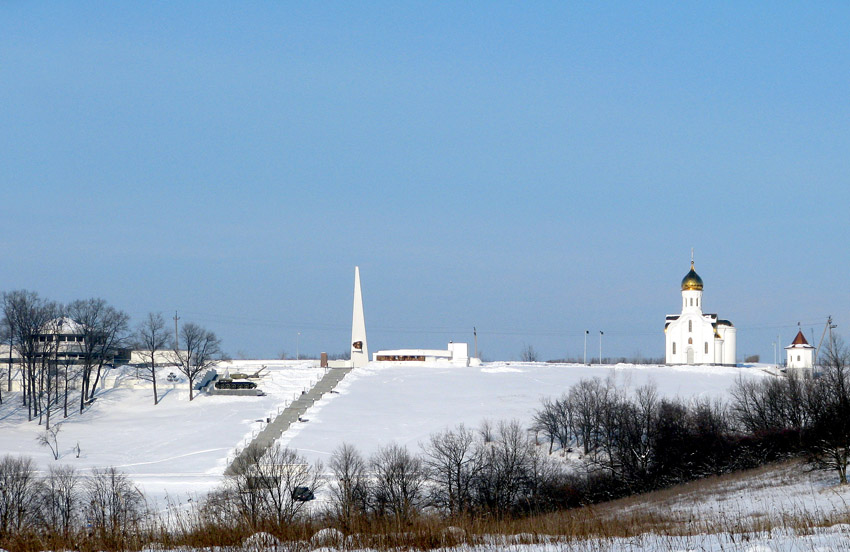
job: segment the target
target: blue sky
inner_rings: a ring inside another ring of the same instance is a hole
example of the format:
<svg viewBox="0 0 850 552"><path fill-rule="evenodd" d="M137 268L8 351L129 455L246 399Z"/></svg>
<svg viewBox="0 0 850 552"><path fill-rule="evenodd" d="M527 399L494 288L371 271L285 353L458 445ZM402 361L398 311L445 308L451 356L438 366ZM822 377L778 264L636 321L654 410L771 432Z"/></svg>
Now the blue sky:
<svg viewBox="0 0 850 552"><path fill-rule="evenodd" d="M774 341L791 342L798 321L818 335L830 313L843 331L850 301L846 292L850 151L850 9L844 3L396 3L0 3L0 183L2 190L0 290L27 288L61 302L98 295L139 319L148 311L174 312L217 331L230 355L271 356L299 351L339 353L347 349L354 265L361 267L370 348L439 347L449 340L470 341L474 325L486 359L511 359L528 343L545 359L582 355L584 329L592 331L590 351L598 351L598 331L605 330L604 355L662 357L664 316L679 309L679 286L694 247L698 271L705 281L705 306L738 325L738 353L772 361Z"/></svg>

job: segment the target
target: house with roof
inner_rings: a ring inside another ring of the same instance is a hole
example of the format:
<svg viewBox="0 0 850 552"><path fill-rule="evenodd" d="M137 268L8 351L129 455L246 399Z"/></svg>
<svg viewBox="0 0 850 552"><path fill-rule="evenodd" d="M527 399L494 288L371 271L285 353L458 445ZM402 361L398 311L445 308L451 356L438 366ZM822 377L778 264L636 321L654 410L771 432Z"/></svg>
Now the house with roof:
<svg viewBox="0 0 850 552"><path fill-rule="evenodd" d="M786 354L786 367L790 370L810 370L814 367L815 348L808 343L802 331L798 329L798 332L791 344L785 348Z"/></svg>

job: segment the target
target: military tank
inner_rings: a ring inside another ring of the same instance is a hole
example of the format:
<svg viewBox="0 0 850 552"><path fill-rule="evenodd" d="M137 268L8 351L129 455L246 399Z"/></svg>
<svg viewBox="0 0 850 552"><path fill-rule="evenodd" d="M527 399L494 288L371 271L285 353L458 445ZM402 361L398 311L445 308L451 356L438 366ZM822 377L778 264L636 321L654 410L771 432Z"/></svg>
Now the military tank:
<svg viewBox="0 0 850 552"><path fill-rule="evenodd" d="M224 377L217 380L214 385L215 389L225 390L242 389L240 390L252 389L256 389L258 385L254 382L244 378Z"/></svg>
<svg viewBox="0 0 850 552"><path fill-rule="evenodd" d="M209 393L213 394L252 395L265 395L259 387L253 376L235 372L231 373L229 371L222 375L217 374L213 375L211 385L207 388Z"/></svg>

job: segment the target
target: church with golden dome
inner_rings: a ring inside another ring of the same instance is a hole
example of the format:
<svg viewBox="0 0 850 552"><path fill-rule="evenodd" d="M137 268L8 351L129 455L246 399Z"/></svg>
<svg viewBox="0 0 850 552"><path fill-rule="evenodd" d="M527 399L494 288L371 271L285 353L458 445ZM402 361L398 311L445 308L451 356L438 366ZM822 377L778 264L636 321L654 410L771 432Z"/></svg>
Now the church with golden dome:
<svg viewBox="0 0 850 552"><path fill-rule="evenodd" d="M684 365L723 365L732 366L736 365L736 329L730 321L718 318L717 314L703 314L703 281L696 272L692 259L690 269L681 282L682 302L682 314L667 315L665 324L666 352L665 356L667 364Z"/></svg>

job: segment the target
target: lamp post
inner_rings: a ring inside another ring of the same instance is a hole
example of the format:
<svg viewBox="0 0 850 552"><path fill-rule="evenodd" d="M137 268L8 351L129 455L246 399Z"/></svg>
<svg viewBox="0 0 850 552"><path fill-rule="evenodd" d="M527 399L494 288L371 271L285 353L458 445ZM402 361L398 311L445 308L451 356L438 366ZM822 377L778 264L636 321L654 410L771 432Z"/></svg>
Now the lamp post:
<svg viewBox="0 0 850 552"><path fill-rule="evenodd" d="M599 363L601 366L602 362L602 338L604 334L600 329L599 334Z"/></svg>
<svg viewBox="0 0 850 552"><path fill-rule="evenodd" d="M300 360L300 351L299 353L300 338L301 332L297 332L296 341L296 360Z"/></svg>
<svg viewBox="0 0 850 552"><path fill-rule="evenodd" d="M589 330L585 330L584 341L584 364L587 365L587 339L589 332Z"/></svg>

